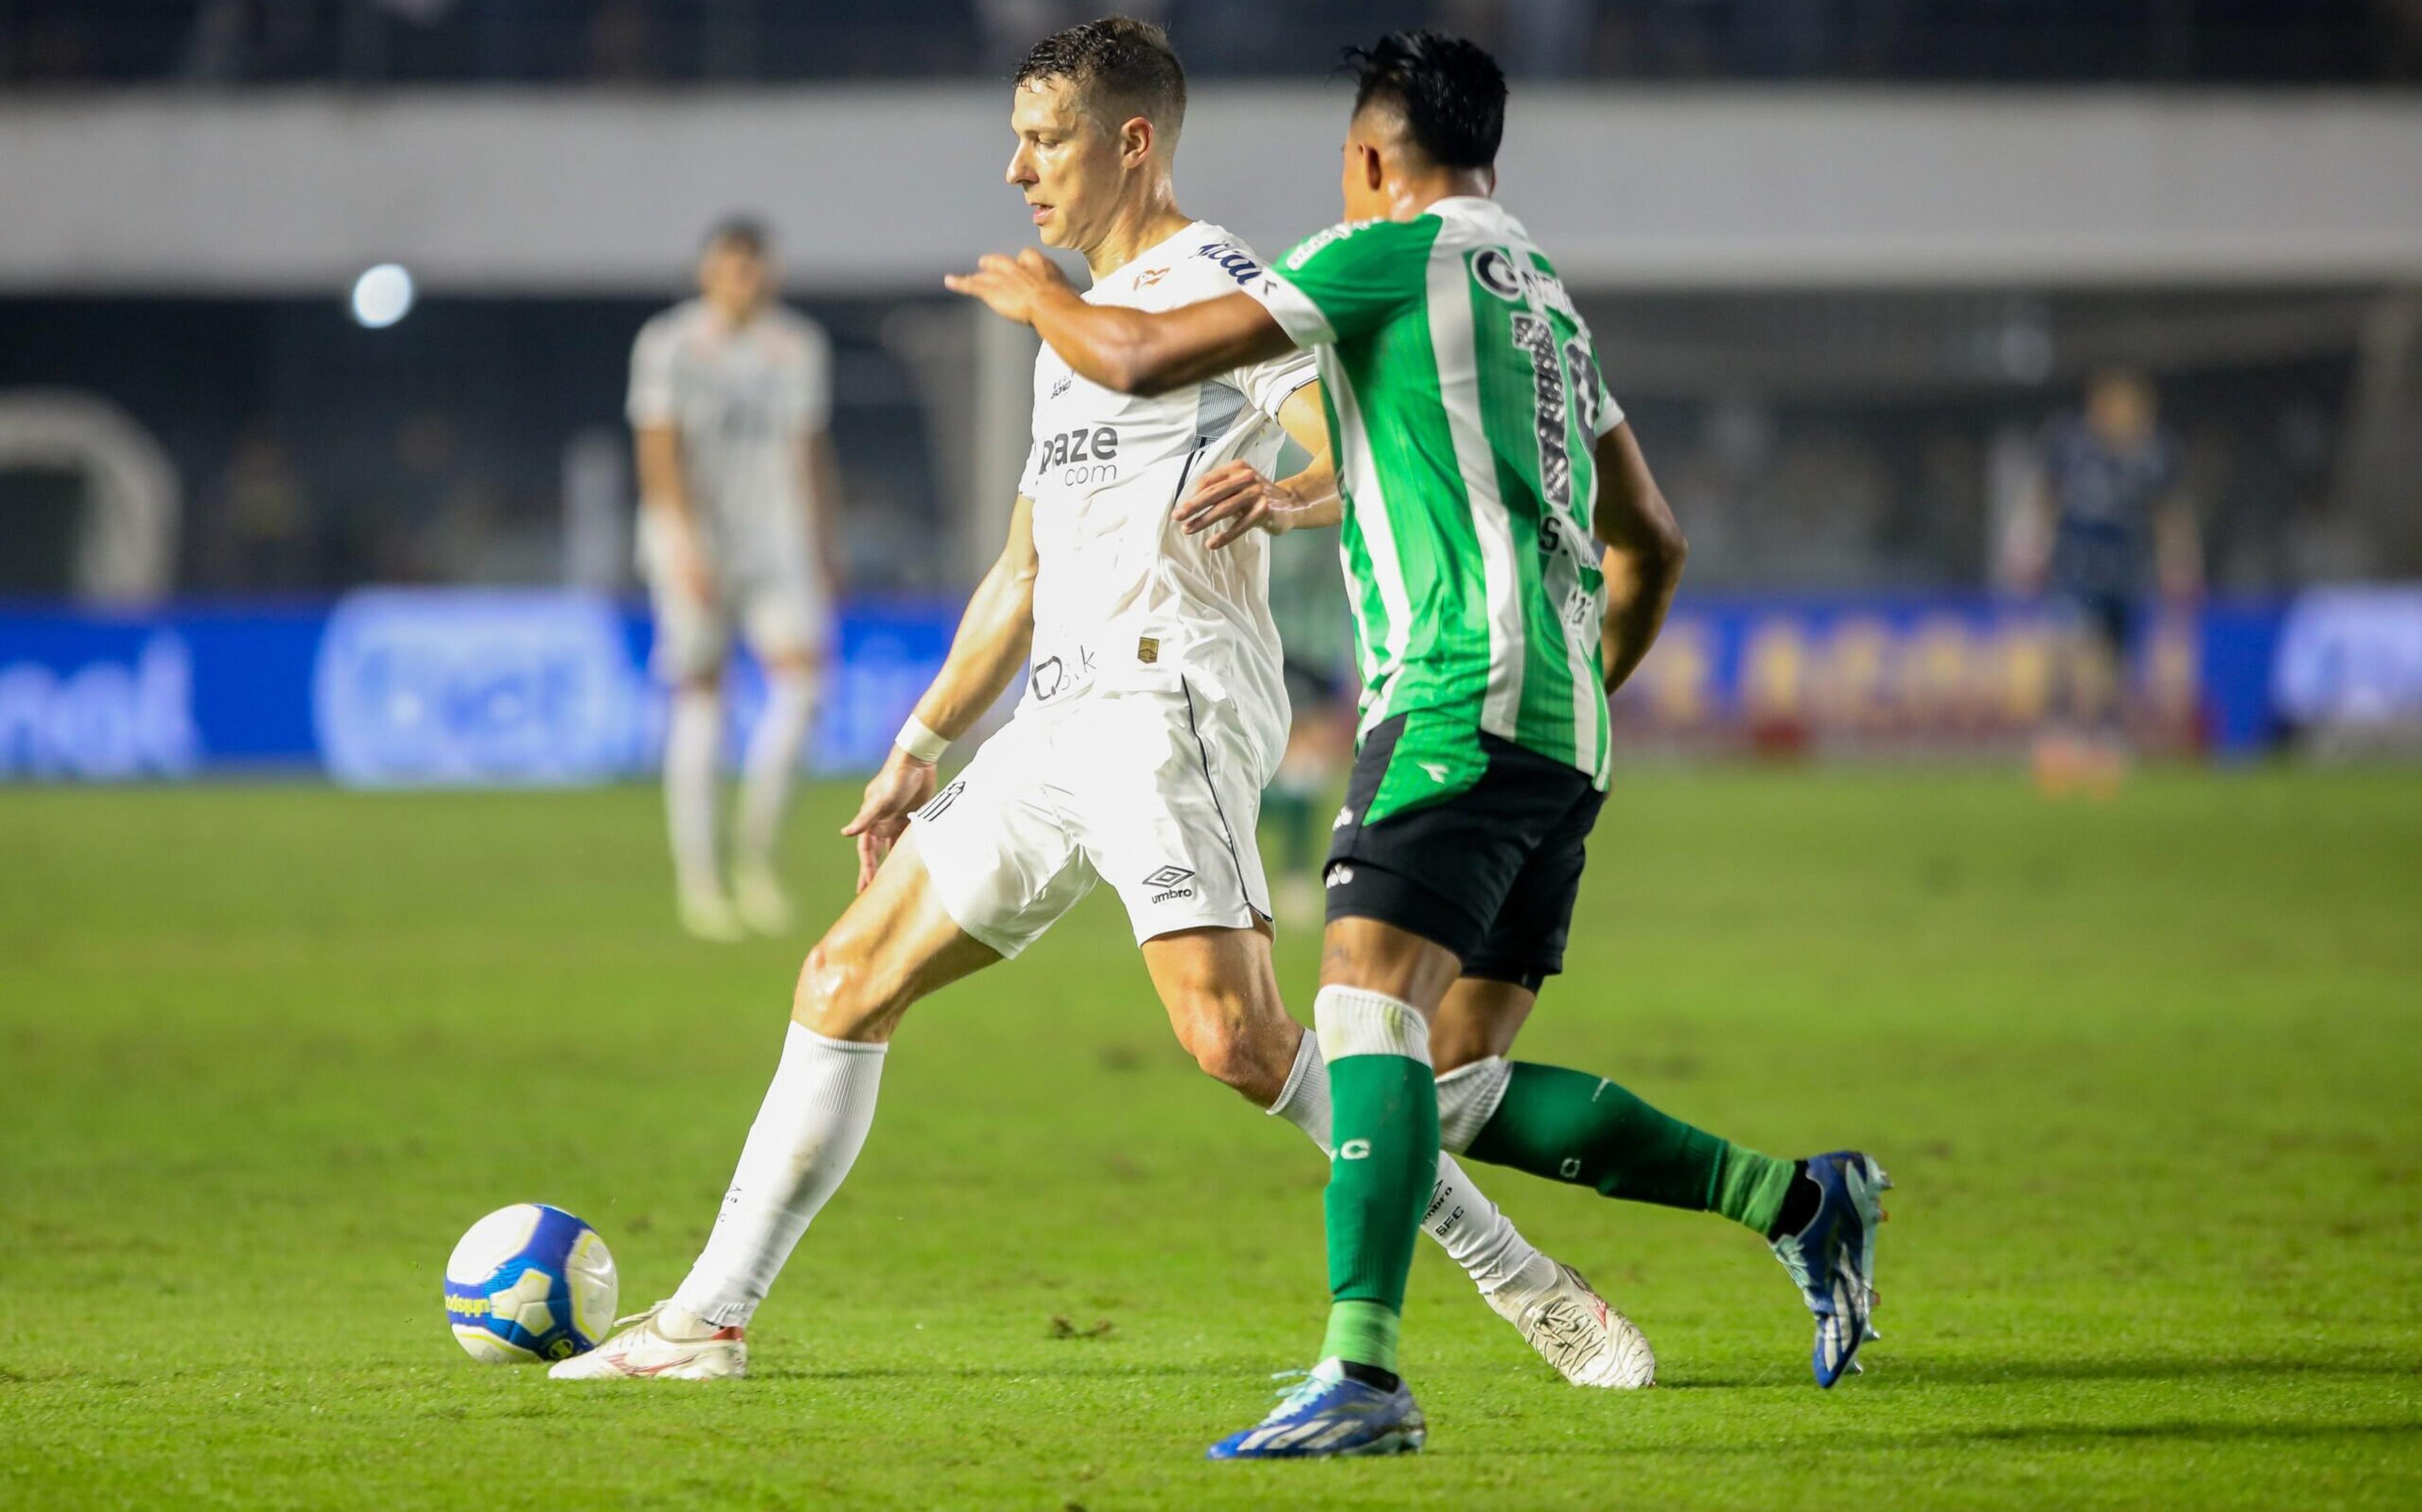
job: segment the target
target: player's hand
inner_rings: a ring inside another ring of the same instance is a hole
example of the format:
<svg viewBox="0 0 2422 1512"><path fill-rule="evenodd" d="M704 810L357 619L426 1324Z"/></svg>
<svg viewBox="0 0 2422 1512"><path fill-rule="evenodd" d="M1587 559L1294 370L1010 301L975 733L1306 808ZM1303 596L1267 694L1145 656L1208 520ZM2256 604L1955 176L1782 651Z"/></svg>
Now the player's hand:
<svg viewBox="0 0 2422 1512"><path fill-rule="evenodd" d="M976 272L945 276L946 288L981 300L999 315L1022 324L1032 324L1034 304L1053 292L1071 288L1057 266L1036 250L1029 247L1014 257L994 254L981 257Z"/></svg>
<svg viewBox="0 0 2422 1512"><path fill-rule="evenodd" d="M1214 550L1227 547L1257 528L1275 536L1292 528L1292 512L1300 507L1298 499L1285 488L1243 460L1233 460L1204 474L1190 493L1175 507L1175 516L1185 534L1194 535L1218 527L1206 546Z"/></svg>
<svg viewBox="0 0 2422 1512"><path fill-rule="evenodd" d="M864 891L907 825L909 817L932 799L937 781L936 765L918 760L895 745L875 776L867 785L858 813L840 833L856 839L859 864L857 890Z"/></svg>

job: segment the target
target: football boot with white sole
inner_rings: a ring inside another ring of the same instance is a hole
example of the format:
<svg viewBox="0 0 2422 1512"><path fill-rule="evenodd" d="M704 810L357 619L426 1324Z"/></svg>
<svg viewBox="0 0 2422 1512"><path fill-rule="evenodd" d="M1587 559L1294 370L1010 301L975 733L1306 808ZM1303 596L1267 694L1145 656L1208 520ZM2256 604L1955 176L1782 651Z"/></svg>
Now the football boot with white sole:
<svg viewBox="0 0 2422 1512"><path fill-rule="evenodd" d="M736 1326L715 1328L689 1318L697 1327L666 1332L668 1302L659 1302L641 1314L617 1320L615 1333L593 1350L558 1363L548 1370L551 1380L651 1379L693 1380L739 1378L746 1374L747 1351L744 1330Z"/></svg>
<svg viewBox="0 0 2422 1512"><path fill-rule="evenodd" d="M1425 1423L1420 1408L1402 1380L1390 1392L1346 1378L1340 1361L1322 1361L1260 1422L1210 1446L1205 1457L1217 1460L1347 1457L1418 1452L1425 1439Z"/></svg>
<svg viewBox="0 0 2422 1512"><path fill-rule="evenodd" d="M1624 1314L1609 1305L1578 1271L1558 1262L1555 1285L1545 1292L1521 1297L1505 1290L1487 1296L1490 1305L1516 1327L1532 1348L1567 1381L1578 1386L1611 1389L1636 1389L1653 1385L1657 1360L1644 1333Z"/></svg>
<svg viewBox="0 0 2422 1512"><path fill-rule="evenodd" d="M1820 1194L1816 1212L1800 1231L1772 1240L1772 1250L1802 1291L1804 1302L1816 1319L1811 1367L1818 1386L1829 1389L1846 1375L1861 1371L1856 1356L1863 1343L1879 1338L1870 1320L1879 1299L1874 1284L1876 1234L1884 1217L1880 1194L1892 1185L1884 1170L1864 1152L1839 1151L1809 1158L1804 1163Z"/></svg>
<svg viewBox="0 0 2422 1512"><path fill-rule="evenodd" d="M677 897L677 912L682 927L694 938L711 943L736 943L748 938L748 929L729 897L719 891L681 892Z"/></svg>
<svg viewBox="0 0 2422 1512"><path fill-rule="evenodd" d="M794 931L795 913L784 889L770 869L752 865L740 867L734 878L733 907L738 919L750 929L764 936L782 937Z"/></svg>

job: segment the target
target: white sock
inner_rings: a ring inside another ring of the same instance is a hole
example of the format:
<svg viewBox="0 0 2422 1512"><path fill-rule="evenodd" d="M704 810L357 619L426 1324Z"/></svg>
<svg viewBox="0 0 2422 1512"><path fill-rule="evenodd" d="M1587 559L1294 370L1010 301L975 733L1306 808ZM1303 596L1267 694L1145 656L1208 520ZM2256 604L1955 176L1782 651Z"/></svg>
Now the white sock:
<svg viewBox="0 0 2422 1512"><path fill-rule="evenodd" d="M1507 1287L1542 1289L1555 1281L1554 1263L1534 1248L1453 1159L1441 1150L1436 1185L1421 1225L1471 1278L1485 1296ZM1305 1031L1285 1085L1267 1113L1283 1117L1299 1128L1327 1154L1330 1151L1330 1107L1327 1070L1316 1034Z"/></svg>
<svg viewBox="0 0 2422 1512"><path fill-rule="evenodd" d="M737 835L737 852L742 865L770 869L803 745L815 716L817 703L815 679L808 676L793 675L770 678L766 704L746 752Z"/></svg>
<svg viewBox="0 0 2422 1512"><path fill-rule="evenodd" d="M674 1306L717 1327L747 1323L810 1222L842 1182L864 1143L873 1119L887 1045L830 1040L793 1022L781 1059L749 1134L706 1246L671 1300Z"/></svg>
<svg viewBox="0 0 2422 1512"><path fill-rule="evenodd" d="M677 886L685 897L721 894L722 886L716 854L715 817L721 732L721 700L715 692L684 688L675 690L670 706L663 769L668 821Z"/></svg>

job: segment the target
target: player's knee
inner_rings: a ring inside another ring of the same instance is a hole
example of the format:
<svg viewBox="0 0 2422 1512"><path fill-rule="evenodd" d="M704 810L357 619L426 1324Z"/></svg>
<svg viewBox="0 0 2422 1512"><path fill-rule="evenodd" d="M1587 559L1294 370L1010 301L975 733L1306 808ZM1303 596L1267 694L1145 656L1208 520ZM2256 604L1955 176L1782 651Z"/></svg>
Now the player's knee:
<svg viewBox="0 0 2422 1512"><path fill-rule="evenodd" d="M1205 1074L1266 1107L1282 1092L1293 1057L1293 1044L1282 1042L1281 1021L1269 1021L1242 1002L1213 1002L1187 1016L1192 1025L1186 1046Z"/></svg>
<svg viewBox="0 0 2422 1512"><path fill-rule="evenodd" d="M904 1008L862 955L821 942L807 955L794 991L792 1018L795 1023L827 1038L866 1042L887 1041Z"/></svg>
<svg viewBox="0 0 2422 1512"><path fill-rule="evenodd" d="M1442 1013L1434 1019L1430 1026L1430 1049L1435 1071L1441 1075L1485 1059L1498 1052L1485 1027L1464 1019Z"/></svg>

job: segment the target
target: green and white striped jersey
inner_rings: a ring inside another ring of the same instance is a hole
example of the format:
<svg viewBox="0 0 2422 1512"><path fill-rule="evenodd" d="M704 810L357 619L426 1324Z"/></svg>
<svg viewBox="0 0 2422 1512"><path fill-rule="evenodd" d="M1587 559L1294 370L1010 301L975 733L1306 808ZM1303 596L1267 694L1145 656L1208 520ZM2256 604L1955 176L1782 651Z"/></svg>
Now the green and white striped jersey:
<svg viewBox="0 0 2422 1512"><path fill-rule="evenodd" d="M1604 382L1589 333L1549 261L1518 223L1489 198L1453 197L1412 221L1348 223L1311 237L1249 288L1300 347L1316 347L1345 512L1340 544L1357 622L1364 686L1361 730L1408 715L1399 746L1427 776L1420 790L1381 791L1371 817L1468 787L1486 766L1478 737L1483 731L1578 768L1606 786L1611 746L1600 638L1604 584L1591 533L1596 491L1595 442L1623 419Z"/></svg>

